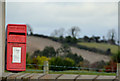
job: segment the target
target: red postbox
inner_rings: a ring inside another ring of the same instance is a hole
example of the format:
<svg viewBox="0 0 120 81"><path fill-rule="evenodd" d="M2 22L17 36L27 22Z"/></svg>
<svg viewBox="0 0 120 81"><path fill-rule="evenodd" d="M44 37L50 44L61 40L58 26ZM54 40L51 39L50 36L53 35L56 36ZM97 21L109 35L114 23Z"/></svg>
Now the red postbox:
<svg viewBox="0 0 120 81"><path fill-rule="evenodd" d="M26 25L14 24L8 24L7 29L7 66L6 66L8 71L25 71L26 69L26 43L27 31L27 27Z"/></svg>

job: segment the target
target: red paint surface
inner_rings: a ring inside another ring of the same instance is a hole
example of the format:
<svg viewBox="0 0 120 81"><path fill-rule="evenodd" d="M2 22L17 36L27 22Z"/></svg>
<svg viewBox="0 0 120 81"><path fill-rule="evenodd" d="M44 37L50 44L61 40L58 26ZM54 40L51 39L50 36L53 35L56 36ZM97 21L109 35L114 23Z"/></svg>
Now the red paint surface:
<svg viewBox="0 0 120 81"><path fill-rule="evenodd" d="M26 44L27 30L27 26L26 25L14 24L8 24L7 29L7 70L10 71L25 71L26 69ZM21 47L21 63L12 63L13 53L13 47Z"/></svg>

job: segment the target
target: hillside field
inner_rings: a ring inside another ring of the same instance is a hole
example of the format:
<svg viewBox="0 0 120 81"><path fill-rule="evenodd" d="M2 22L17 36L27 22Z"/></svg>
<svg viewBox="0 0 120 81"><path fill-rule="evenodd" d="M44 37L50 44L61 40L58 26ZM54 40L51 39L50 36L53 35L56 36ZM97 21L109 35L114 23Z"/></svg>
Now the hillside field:
<svg viewBox="0 0 120 81"><path fill-rule="evenodd" d="M109 48L111 49L111 53L115 54L118 50L118 46L117 45L113 45L104 43L91 43L85 42L81 42L77 44L81 45L86 46L86 47L99 49L105 51Z"/></svg>
<svg viewBox="0 0 120 81"><path fill-rule="evenodd" d="M42 50L47 46L51 46L55 48L55 50L59 48L60 46L61 48L61 43L53 41L47 38L38 37L32 36L28 36L27 39L27 53L29 53L30 57L34 52L34 51L38 50ZM82 56L83 58L87 60L91 63L92 63L103 60L106 62L110 61L110 57L109 56L98 53L93 52L82 49L77 49L79 48L73 47L71 45L71 49L73 53L77 53L77 54Z"/></svg>

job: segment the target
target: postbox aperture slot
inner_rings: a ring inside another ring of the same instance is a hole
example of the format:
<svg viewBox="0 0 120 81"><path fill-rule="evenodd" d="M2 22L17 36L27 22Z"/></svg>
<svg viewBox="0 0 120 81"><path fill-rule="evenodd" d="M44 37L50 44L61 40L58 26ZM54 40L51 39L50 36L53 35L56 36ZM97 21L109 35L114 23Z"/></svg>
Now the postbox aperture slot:
<svg viewBox="0 0 120 81"><path fill-rule="evenodd" d="M13 32L9 32L9 35L21 35L25 36L25 33Z"/></svg>

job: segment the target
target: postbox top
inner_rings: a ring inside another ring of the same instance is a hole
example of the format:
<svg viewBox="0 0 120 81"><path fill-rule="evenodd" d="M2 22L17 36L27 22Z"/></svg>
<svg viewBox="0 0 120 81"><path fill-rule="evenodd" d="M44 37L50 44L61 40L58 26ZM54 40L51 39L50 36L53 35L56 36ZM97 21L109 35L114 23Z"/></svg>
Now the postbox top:
<svg viewBox="0 0 120 81"><path fill-rule="evenodd" d="M8 24L7 27L7 31L12 32L22 32L26 33L27 31L27 26L24 24Z"/></svg>
<svg viewBox="0 0 120 81"><path fill-rule="evenodd" d="M22 24L8 24L7 27L7 42L9 42L9 43L11 42L14 43L12 42L17 43L26 43L27 31L27 26Z"/></svg>

